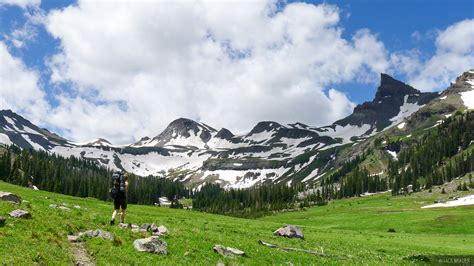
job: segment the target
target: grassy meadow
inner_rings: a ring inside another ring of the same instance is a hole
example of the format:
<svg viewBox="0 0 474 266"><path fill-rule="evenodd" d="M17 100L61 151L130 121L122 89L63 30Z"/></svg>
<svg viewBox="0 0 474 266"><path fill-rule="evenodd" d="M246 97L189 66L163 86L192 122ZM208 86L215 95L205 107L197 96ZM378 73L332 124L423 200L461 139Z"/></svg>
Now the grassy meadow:
<svg viewBox="0 0 474 266"><path fill-rule="evenodd" d="M158 255L136 252L131 244L135 239L149 236L149 233L136 233L108 224L113 207L111 203L89 198L79 198L25 188L0 182L0 190L18 194L24 201L20 206L0 200L0 216L7 217L6 224L0 228L0 264L30 264L71 265L74 261L67 235L90 229L102 229L114 233L115 241L96 239L86 239L87 252L94 258L97 264L179 265L186 264L215 265L220 262L227 264L264 265L273 264L283 265L292 264L412 264L417 255L474 255L474 206L446 208L420 209L422 205L432 204L434 200L447 198L454 195L460 196L470 192L458 192L448 195L424 192L406 196L392 197L387 193L358 198L339 200L322 207L314 207L303 211L283 213L252 220L202 213L197 211L169 209L150 206L129 205L126 222L137 224L148 223L163 224L169 229L170 233L162 238L168 243L168 255ZM306 240L281 238L272 235L272 231L286 224L295 224L301 227ZM215 243L237 248L246 252L244 257L226 258L212 251ZM289 247L298 248L320 252L322 247L326 256L322 257L298 251L284 251L260 245L258 240ZM18 208L32 212L32 218L27 220L8 217L8 212ZM49 208L50 203L60 205L66 203L72 211ZM77 210L73 205L81 205ZM396 232L387 232L390 228Z"/></svg>

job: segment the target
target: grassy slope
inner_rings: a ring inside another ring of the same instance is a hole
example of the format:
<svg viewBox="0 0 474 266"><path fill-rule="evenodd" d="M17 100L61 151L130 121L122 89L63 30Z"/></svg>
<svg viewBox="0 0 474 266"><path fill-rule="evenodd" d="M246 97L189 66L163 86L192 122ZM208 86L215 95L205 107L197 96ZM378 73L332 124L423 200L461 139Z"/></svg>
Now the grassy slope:
<svg viewBox="0 0 474 266"><path fill-rule="evenodd" d="M5 264L30 264L34 262L50 264L67 264L73 261L67 238L68 234L84 230L100 228L111 231L121 240L122 244L96 239L87 239L87 249L96 257L98 264L199 264L214 265L218 262L261 265L266 264L283 264L290 262L297 264L310 264L387 263L394 264L407 263L402 257L417 254L474 254L474 206L443 209L420 209L422 202L429 204L439 197L448 197L448 195L421 193L413 196L393 198L385 194L362 198L337 201L326 206L295 213L286 213L254 220L248 220L183 210L177 210L131 205L127 222L165 224L170 230L170 235L164 238L168 243L169 255L163 256L135 252L132 246L133 239L143 236L107 225L112 208L111 204L93 199L76 198L42 191L36 191L0 182L0 191L8 191L16 193L29 202L21 204L20 208L32 211L33 218L29 220L8 218L6 226L0 228L0 257ZM306 240L276 238L271 232L285 223L293 223L302 227ZM323 258L299 252L285 252L258 245L259 239L286 247L295 247L317 250L322 246L329 257ZM238 248L247 252L247 257L234 259L223 258L211 250L215 243ZM82 208L67 212L48 207L51 203L58 204L66 203L70 205L79 204ZM0 201L0 215L5 216L18 206ZM387 233L387 228L394 228L397 233Z"/></svg>

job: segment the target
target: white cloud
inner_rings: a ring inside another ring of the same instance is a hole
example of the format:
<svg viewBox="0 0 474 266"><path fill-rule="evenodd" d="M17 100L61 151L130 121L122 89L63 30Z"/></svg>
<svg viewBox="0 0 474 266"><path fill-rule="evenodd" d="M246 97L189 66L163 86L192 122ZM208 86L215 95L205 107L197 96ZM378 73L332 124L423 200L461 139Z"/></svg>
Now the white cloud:
<svg viewBox="0 0 474 266"><path fill-rule="evenodd" d="M409 78L409 83L415 87L423 91L432 91L445 89L458 76L463 72L474 67L474 19L466 19L450 26L443 31L439 31L435 41L436 49L436 53L426 61L422 61L416 53L409 54L403 53L392 55L393 68L406 74Z"/></svg>
<svg viewBox="0 0 474 266"><path fill-rule="evenodd" d="M324 92L324 88L330 84L354 80L367 81L388 67L384 45L368 30L360 30L349 40L342 37L342 29L339 25L340 11L336 6L292 3L277 11L276 2L234 2L230 3L212 2L132 2L81 1L76 5L51 12L45 24L49 32L61 42L62 51L49 60L53 82L72 82L74 90L74 98L63 94L53 120L55 125L69 130L70 137L81 141L100 136L109 138L115 142L124 142L130 136L137 138L147 135L154 136L176 117L186 117L201 120L215 127L227 127L237 132L248 131L257 121L274 120L285 123L298 121L314 125L328 124L350 113L354 104L342 93L334 89ZM118 124L120 133L112 131Z"/></svg>
<svg viewBox="0 0 474 266"><path fill-rule="evenodd" d="M17 6L18 6L25 9L25 8L32 7L39 7L41 0L0 0L0 6L4 5Z"/></svg>
<svg viewBox="0 0 474 266"><path fill-rule="evenodd" d="M38 79L39 75L34 71L27 68L19 58L16 58L10 54L5 43L0 42L0 60L1 64L0 69L0 109L11 109L23 113L34 122L42 121L44 117L43 115L47 113L49 109L49 106L45 99L45 95L38 85Z"/></svg>

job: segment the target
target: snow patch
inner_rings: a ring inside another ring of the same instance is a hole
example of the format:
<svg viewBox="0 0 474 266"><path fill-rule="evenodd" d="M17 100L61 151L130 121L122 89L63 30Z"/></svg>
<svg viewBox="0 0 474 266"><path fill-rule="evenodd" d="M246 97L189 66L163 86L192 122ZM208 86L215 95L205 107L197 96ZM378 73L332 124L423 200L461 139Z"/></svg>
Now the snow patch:
<svg viewBox="0 0 474 266"><path fill-rule="evenodd" d="M9 145L13 144L10 140L8 136L6 134L0 133L0 143L4 144Z"/></svg>
<svg viewBox="0 0 474 266"><path fill-rule="evenodd" d="M445 100L447 97L448 96L444 96L439 98L442 100Z"/></svg>
<svg viewBox="0 0 474 266"><path fill-rule="evenodd" d="M397 153L395 151L387 150L388 153L396 160L397 160Z"/></svg>
<svg viewBox="0 0 474 266"><path fill-rule="evenodd" d="M472 91L461 92L460 94L465 106L469 109L474 109L474 90L470 90Z"/></svg>
<svg viewBox="0 0 474 266"><path fill-rule="evenodd" d="M421 207L422 208L428 208L447 207L454 207L461 206L474 205L474 195L470 195L468 196L462 197L455 200L444 202L446 203L438 203Z"/></svg>
<svg viewBox="0 0 474 266"><path fill-rule="evenodd" d="M400 129L403 129L405 127L406 123L404 122L400 123L397 127Z"/></svg>
<svg viewBox="0 0 474 266"><path fill-rule="evenodd" d="M416 103L409 103L407 102L408 98L408 95L405 95L404 102L404 103L400 108L400 110L398 114L394 117L389 120L393 122L392 125L390 127L398 124L402 122L404 119L420 109L420 108L424 106L425 105L419 105Z"/></svg>
<svg viewBox="0 0 474 266"><path fill-rule="evenodd" d="M305 182L315 178L316 177L317 177L319 169L320 168L317 168L315 169L307 176L301 181L304 182Z"/></svg>
<svg viewBox="0 0 474 266"><path fill-rule="evenodd" d="M361 136L371 129L371 125L367 124L364 124L360 126L352 125L349 124L345 126L336 125L335 129L329 128L326 129L328 130L318 133L322 136L329 136L333 138L340 138L344 139L342 144L346 144L351 142L351 138L355 136Z"/></svg>

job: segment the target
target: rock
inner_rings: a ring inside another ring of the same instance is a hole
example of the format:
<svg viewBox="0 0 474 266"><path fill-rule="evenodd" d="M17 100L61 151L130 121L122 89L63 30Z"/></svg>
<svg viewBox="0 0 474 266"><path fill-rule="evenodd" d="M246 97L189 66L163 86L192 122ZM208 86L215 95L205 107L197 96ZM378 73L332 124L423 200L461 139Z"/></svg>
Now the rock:
<svg viewBox="0 0 474 266"><path fill-rule="evenodd" d="M245 253L242 251L235 248L229 247L225 247L221 245L215 245L213 249L216 252L226 257L229 256L243 256Z"/></svg>
<svg viewBox="0 0 474 266"><path fill-rule="evenodd" d="M274 235L292 238L299 238L304 239L304 236L301 229L295 225L288 225L283 227L282 227L277 230L273 232Z"/></svg>
<svg viewBox="0 0 474 266"><path fill-rule="evenodd" d="M79 205L74 205L74 208L79 209L81 209L81 206Z"/></svg>
<svg viewBox="0 0 474 266"><path fill-rule="evenodd" d="M150 237L136 240L133 243L134 248L138 251L143 252L147 252L157 254L167 254L167 243L164 241L159 239L159 237L153 236Z"/></svg>
<svg viewBox="0 0 474 266"><path fill-rule="evenodd" d="M159 229L158 226L157 227L154 223L150 226L149 230L152 232L158 232Z"/></svg>
<svg viewBox="0 0 474 266"><path fill-rule="evenodd" d="M67 207L63 206L59 206L58 209L65 210L66 211L70 211L71 209Z"/></svg>
<svg viewBox="0 0 474 266"><path fill-rule="evenodd" d="M108 240L113 240L114 238L111 232L100 230L102 229L98 229L96 230L88 230L79 234L79 236L83 236L83 235L96 238L100 238Z"/></svg>
<svg viewBox="0 0 474 266"><path fill-rule="evenodd" d="M68 236L68 241L72 243L80 241L79 240L79 236L73 235L68 235L67 238Z"/></svg>
<svg viewBox="0 0 474 266"><path fill-rule="evenodd" d="M163 225L160 225L158 228L158 229L159 230L155 231L161 235L167 234L168 233L168 229Z"/></svg>
<svg viewBox="0 0 474 266"><path fill-rule="evenodd" d="M0 217L0 226L4 226L5 222L6 222L6 218L1 216Z"/></svg>
<svg viewBox="0 0 474 266"><path fill-rule="evenodd" d="M118 226L123 229L126 229L130 226L128 224L124 223L119 223Z"/></svg>
<svg viewBox="0 0 474 266"><path fill-rule="evenodd" d="M49 206L52 208L57 208L59 207L55 204L50 204Z"/></svg>
<svg viewBox="0 0 474 266"><path fill-rule="evenodd" d="M139 232L148 232L148 230L141 228L140 227Z"/></svg>
<svg viewBox="0 0 474 266"><path fill-rule="evenodd" d="M139 226L134 224L132 224L129 226L133 229L139 229Z"/></svg>
<svg viewBox="0 0 474 266"><path fill-rule="evenodd" d="M12 193L8 192L4 192L0 191L0 200L5 201L11 202L16 204L20 204L21 202L21 201L20 197Z"/></svg>
<svg viewBox="0 0 474 266"><path fill-rule="evenodd" d="M134 233L139 233L140 231L140 229L138 228L133 228L130 230Z"/></svg>
<svg viewBox="0 0 474 266"><path fill-rule="evenodd" d="M140 229L147 231L148 231L151 225L146 223L144 225L143 223L140 227Z"/></svg>
<svg viewBox="0 0 474 266"><path fill-rule="evenodd" d="M16 218L22 218L26 219L31 218L31 214L29 212L22 210L19 209L15 210L11 212L10 211L10 216Z"/></svg>

